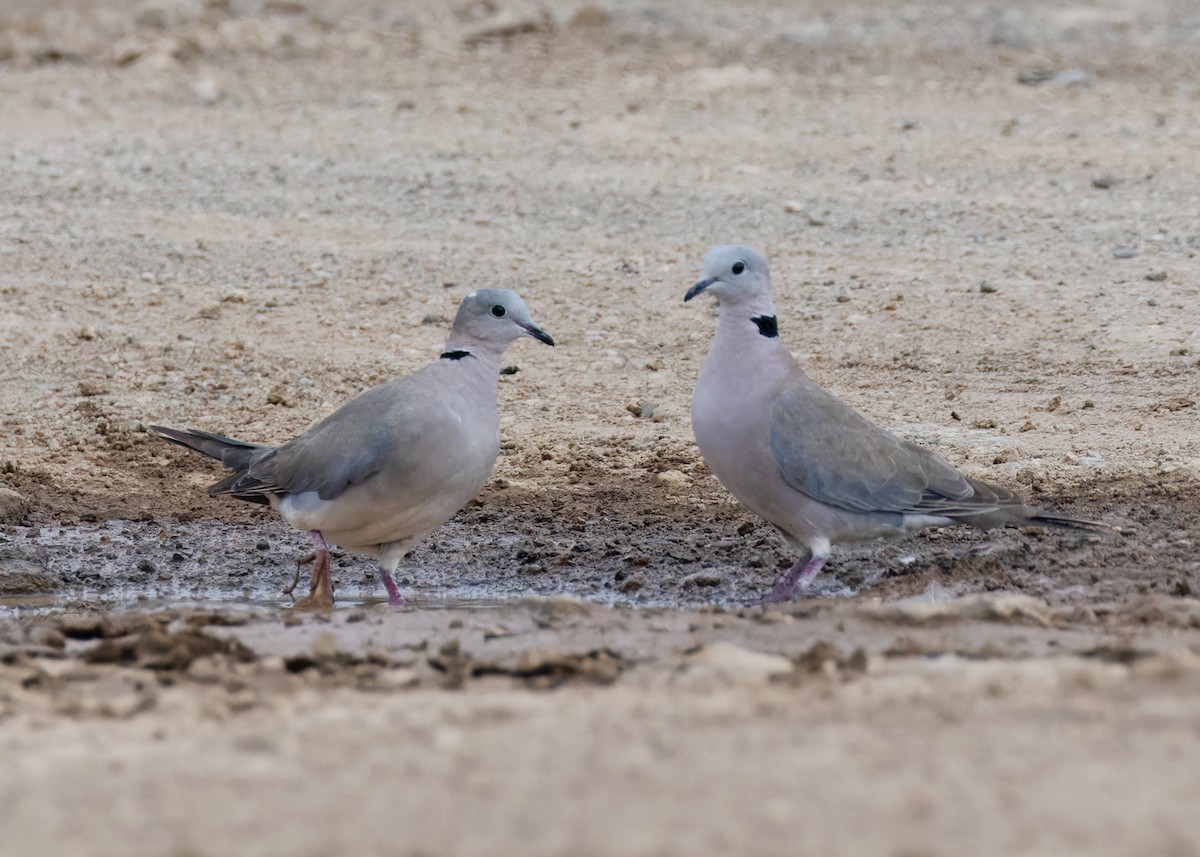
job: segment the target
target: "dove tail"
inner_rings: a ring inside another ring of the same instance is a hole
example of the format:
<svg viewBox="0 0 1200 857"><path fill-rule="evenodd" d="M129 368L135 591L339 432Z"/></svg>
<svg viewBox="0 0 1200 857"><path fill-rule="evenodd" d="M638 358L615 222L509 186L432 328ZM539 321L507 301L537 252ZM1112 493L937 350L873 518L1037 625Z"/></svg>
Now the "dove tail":
<svg viewBox="0 0 1200 857"><path fill-rule="evenodd" d="M255 454L269 448L264 446L249 443L201 430L187 429L176 429L152 425L147 428L156 436L219 461L227 468L237 471L244 470L250 463Z"/></svg>
<svg viewBox="0 0 1200 857"><path fill-rule="evenodd" d="M1044 512L1037 512L1021 523L1028 525L1083 530L1102 535L1115 536L1119 533L1111 526L1095 521L1075 518Z"/></svg>
<svg viewBox="0 0 1200 857"><path fill-rule="evenodd" d="M235 498L261 504L269 504L270 500L265 494L252 492L246 493L235 489L246 477L246 473L257 457L272 451L272 447L244 442L206 431L190 429L176 429L153 425L148 427L151 433L163 439L217 460L234 472L209 488L209 494L232 494Z"/></svg>

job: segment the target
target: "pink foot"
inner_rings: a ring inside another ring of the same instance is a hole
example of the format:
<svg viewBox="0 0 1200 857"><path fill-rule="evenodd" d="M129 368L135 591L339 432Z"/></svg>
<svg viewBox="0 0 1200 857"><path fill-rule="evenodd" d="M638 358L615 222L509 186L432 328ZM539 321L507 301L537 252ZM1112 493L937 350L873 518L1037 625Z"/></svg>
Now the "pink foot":
<svg viewBox="0 0 1200 857"><path fill-rule="evenodd" d="M397 606L401 606L405 604L406 600L401 594L399 588L391 574L385 570L381 568L379 572L380 579L387 591L389 604Z"/></svg>
<svg viewBox="0 0 1200 857"><path fill-rule="evenodd" d="M755 603L762 604L780 603L792 600L811 584L829 557L821 556L811 556L797 560L779 580L767 595Z"/></svg>
<svg viewBox="0 0 1200 857"><path fill-rule="evenodd" d="M314 569L311 577L309 594L294 604L295 610L309 610L327 612L334 608L334 600L331 576L330 557L327 546L319 531L313 530L311 534L316 548Z"/></svg>

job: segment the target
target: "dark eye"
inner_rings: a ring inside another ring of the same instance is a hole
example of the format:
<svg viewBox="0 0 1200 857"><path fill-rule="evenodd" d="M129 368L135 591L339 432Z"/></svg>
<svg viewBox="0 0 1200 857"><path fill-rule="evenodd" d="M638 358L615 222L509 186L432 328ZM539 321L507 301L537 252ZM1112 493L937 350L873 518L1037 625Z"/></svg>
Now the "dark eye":
<svg viewBox="0 0 1200 857"><path fill-rule="evenodd" d="M743 273L746 268L746 264L742 261L739 260L734 263L731 270L734 275L739 275Z"/></svg>
<svg viewBox="0 0 1200 857"><path fill-rule="evenodd" d="M506 314L505 306L498 304L491 306L491 314L497 318L503 318Z"/></svg>

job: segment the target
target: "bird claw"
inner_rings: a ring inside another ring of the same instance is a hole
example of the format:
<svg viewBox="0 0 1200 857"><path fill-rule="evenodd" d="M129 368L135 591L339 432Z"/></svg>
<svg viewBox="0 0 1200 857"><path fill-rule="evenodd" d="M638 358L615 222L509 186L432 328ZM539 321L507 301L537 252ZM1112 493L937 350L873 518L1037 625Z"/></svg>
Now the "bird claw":
<svg viewBox="0 0 1200 857"><path fill-rule="evenodd" d="M334 608L334 599L331 581L327 575L323 580L313 582L310 593L294 603L293 610L329 612Z"/></svg>
<svg viewBox="0 0 1200 857"><path fill-rule="evenodd" d="M296 567L294 576L292 582L280 592L284 595L293 596L293 601L295 601L293 593L298 585L299 581L301 567L315 561L318 555L314 552L301 557L296 560Z"/></svg>
<svg viewBox="0 0 1200 857"><path fill-rule="evenodd" d="M294 589L297 584L301 565L315 559L316 564L312 575L309 594L294 603L293 609L298 610L323 611L327 612L332 610L334 606L334 599L332 582L330 570L330 559L327 551L322 550L316 553L311 557L304 557L297 562L296 573L296 579L289 588L289 592Z"/></svg>

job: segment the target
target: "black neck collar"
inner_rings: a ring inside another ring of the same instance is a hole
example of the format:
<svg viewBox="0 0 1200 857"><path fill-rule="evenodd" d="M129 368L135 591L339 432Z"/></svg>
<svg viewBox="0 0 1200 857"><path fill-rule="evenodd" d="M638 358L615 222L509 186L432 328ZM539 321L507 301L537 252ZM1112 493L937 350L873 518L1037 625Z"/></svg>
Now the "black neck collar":
<svg viewBox="0 0 1200 857"><path fill-rule="evenodd" d="M757 327L760 334L765 337L770 338L778 338L778 331L777 320L775 316L755 316L750 319Z"/></svg>
<svg viewBox="0 0 1200 857"><path fill-rule="evenodd" d="M452 350L444 352L440 355L440 359L455 361L460 360L466 357L474 356L471 352L464 350Z"/></svg>

